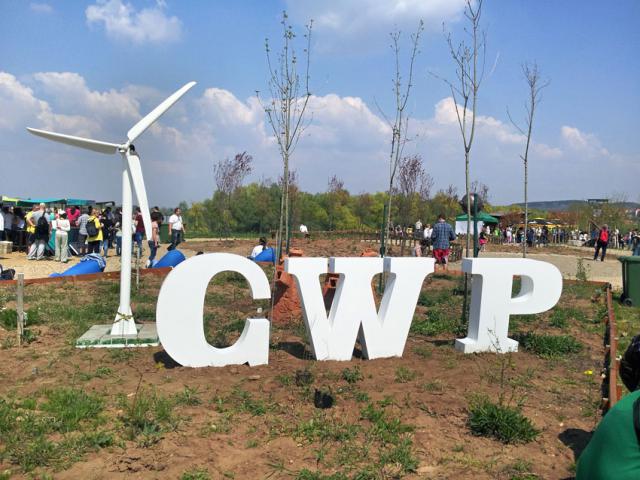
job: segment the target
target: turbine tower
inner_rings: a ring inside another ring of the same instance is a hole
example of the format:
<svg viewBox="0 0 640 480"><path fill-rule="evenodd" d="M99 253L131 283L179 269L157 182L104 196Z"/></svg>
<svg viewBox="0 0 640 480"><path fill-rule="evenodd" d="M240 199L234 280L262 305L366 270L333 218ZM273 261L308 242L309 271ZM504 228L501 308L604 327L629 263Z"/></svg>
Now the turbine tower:
<svg viewBox="0 0 640 480"><path fill-rule="evenodd" d="M127 141L122 144L116 144L35 129L27 128L30 133L51 140L69 145L86 149L105 154L120 153L122 158L122 243L119 305L111 331L111 336L134 335L138 333L133 317L130 304L132 232L132 186L135 192L142 214L146 235L149 236L151 232L151 222L146 191L143 179L140 160L133 143L147 129L189 90L197 83L189 82L170 96L136 124L127 133Z"/></svg>

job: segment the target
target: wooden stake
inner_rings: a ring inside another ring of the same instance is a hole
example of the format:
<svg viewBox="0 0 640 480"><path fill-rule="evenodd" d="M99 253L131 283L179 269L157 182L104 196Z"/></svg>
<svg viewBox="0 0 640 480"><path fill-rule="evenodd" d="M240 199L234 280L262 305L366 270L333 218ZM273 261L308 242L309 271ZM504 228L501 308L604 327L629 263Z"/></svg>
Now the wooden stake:
<svg viewBox="0 0 640 480"><path fill-rule="evenodd" d="M17 273L17 295L16 302L17 308L17 345L21 346L22 339L24 331L24 273Z"/></svg>

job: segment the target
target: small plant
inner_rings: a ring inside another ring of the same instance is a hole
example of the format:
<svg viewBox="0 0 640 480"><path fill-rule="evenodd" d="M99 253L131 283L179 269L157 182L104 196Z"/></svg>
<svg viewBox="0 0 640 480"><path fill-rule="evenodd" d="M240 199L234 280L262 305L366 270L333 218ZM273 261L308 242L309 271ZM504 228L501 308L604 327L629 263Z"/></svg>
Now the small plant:
<svg viewBox="0 0 640 480"><path fill-rule="evenodd" d="M356 383L360 381L364 378L359 366L356 366L352 368L346 368L342 370L342 377L347 383L352 384Z"/></svg>
<svg viewBox="0 0 640 480"><path fill-rule="evenodd" d="M502 405L493 402L486 397L480 397L473 400L470 406L469 417L467 423L471 431L474 435L490 437L507 444L527 443L535 439L540 432L534 427L529 419L523 415L519 408Z"/></svg>
<svg viewBox="0 0 640 480"><path fill-rule="evenodd" d="M577 262L576 273L576 280L580 281L581 282L586 282L588 281L589 271L589 267L584 265L584 261L582 258L578 258Z"/></svg>
<svg viewBox="0 0 640 480"><path fill-rule="evenodd" d="M158 394L154 391L149 391L139 387L130 403L125 397L120 397L120 405L123 411L121 419L125 427L129 439L133 440L140 436L144 437L141 442L142 446L148 446L158 442L161 434L166 431L173 430L177 427L178 421L173 412L174 403L171 400Z"/></svg>
<svg viewBox="0 0 640 480"><path fill-rule="evenodd" d="M192 388L186 385L181 393L176 394L175 399L176 403L180 405L191 406L195 406L199 405L203 402L199 397L199 392L197 387Z"/></svg>
<svg viewBox="0 0 640 480"><path fill-rule="evenodd" d="M396 369L395 376L395 381L398 383L406 383L414 380L417 376L417 372L408 368L404 366L400 366Z"/></svg>
<svg viewBox="0 0 640 480"><path fill-rule="evenodd" d="M180 476L180 480L210 480L211 478L207 468L193 467L186 471Z"/></svg>
<svg viewBox="0 0 640 480"><path fill-rule="evenodd" d="M583 347L581 343L573 337L569 335L536 334L532 332L527 332L517 336L518 340L525 349L539 356L548 358L561 357L580 352Z"/></svg>

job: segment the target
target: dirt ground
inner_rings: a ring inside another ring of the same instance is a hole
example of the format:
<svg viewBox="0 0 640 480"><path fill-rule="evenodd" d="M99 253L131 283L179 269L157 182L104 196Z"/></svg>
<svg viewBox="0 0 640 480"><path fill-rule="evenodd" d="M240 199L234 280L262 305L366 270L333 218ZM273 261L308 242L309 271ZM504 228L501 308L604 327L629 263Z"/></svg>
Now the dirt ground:
<svg viewBox="0 0 640 480"><path fill-rule="evenodd" d="M300 317L287 326L272 326L269 365L192 369L179 366L160 347L121 350L75 349L72 342L89 326L111 317L117 306L117 280L27 287L27 308L39 311L33 342L18 348L12 341L16 333L0 326L0 407L11 404L19 413L13 424L0 416L0 478L110 479L115 478L148 479L358 479L572 479L576 459L599 420L600 386L599 373L603 358L601 318L604 300L596 287L566 287L557 310L566 321L554 322L554 312L512 320L510 333L531 331L567 335L580 340L580 352L551 358L524 350L509 356L460 354L453 347L454 338L462 336L454 319L461 304L457 278L444 277L426 280L407 344L403 358L364 361L357 345L351 362L317 362L312 359ZM229 276L211 284L205 302L205 324L209 342L223 347L236 341L246 317L256 311L245 284ZM510 444L472 434L467 424L471 402L483 393L493 400L505 395L513 406L519 405L540 434L530 443ZM56 423L45 415L49 391L67 387L100 397L103 407L94 424L85 419L77 431L46 433L43 441L24 427L34 418ZM154 322L155 301L162 279L146 276L132 298L137 321ZM300 241L295 245L310 255L357 256L365 245L347 240ZM225 251L246 255L254 244L250 241L191 241L184 246L185 253ZM13 255L1 263L40 276L54 262L25 263ZM138 431L130 416L145 400L156 408ZM336 402L331 409L315 408L314 391L330 392ZM16 308L12 290L0 287L0 308ZM81 445L90 431L110 440ZM3 425L20 425L20 446ZM557 259L567 275L576 274L570 262ZM171 406L171 412L158 413L161 399ZM617 266L612 259L602 266Z"/></svg>

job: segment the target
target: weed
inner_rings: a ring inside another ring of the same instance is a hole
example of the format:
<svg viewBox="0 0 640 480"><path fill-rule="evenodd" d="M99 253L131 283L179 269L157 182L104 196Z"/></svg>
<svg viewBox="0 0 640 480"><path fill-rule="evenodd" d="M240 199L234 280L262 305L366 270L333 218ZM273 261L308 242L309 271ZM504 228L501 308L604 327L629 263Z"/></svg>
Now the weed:
<svg viewBox="0 0 640 480"><path fill-rule="evenodd" d="M433 308L426 314L426 318L422 319L414 319L410 329L411 333L427 336L435 336L445 333L460 334L465 332L458 319L453 316L450 312L445 312L439 309Z"/></svg>
<svg viewBox="0 0 640 480"><path fill-rule="evenodd" d="M199 393L197 387L192 388L186 385L182 391L175 395L175 400L176 404L188 406L196 406L201 404L202 402L198 395Z"/></svg>
<svg viewBox="0 0 640 480"><path fill-rule="evenodd" d="M342 370L342 377L347 383L352 384L356 383L360 381L364 378L359 366L356 365L352 368L346 368Z"/></svg>
<svg viewBox="0 0 640 480"><path fill-rule="evenodd" d="M539 356L547 358L553 358L560 357L576 353L581 351L583 347L581 343L573 337L569 335L561 335L539 334L528 332L516 336L518 341L522 344L525 349Z"/></svg>
<svg viewBox="0 0 640 480"><path fill-rule="evenodd" d="M334 417L327 415L322 412L314 415L311 419L299 423L295 428L293 433L294 437L302 439L310 443L317 440L321 442L332 441L342 442L354 439L359 430L359 426L354 424L344 423Z"/></svg>
<svg viewBox="0 0 640 480"><path fill-rule="evenodd" d="M443 392L444 390L444 384L441 380L437 379L434 380L426 383L422 385L422 390L426 392L439 393Z"/></svg>
<svg viewBox="0 0 640 480"><path fill-rule="evenodd" d="M253 439L249 440L248 440L245 445L246 448L257 448L258 446L259 445L257 440Z"/></svg>
<svg viewBox="0 0 640 480"><path fill-rule="evenodd" d="M207 468L193 467L187 470L180 476L180 480L210 480L211 478Z"/></svg>
<svg viewBox="0 0 640 480"><path fill-rule="evenodd" d="M414 380L417 376L417 372L408 368L404 366L399 366L395 372L395 381L398 383L406 383Z"/></svg>
<svg viewBox="0 0 640 480"><path fill-rule="evenodd" d="M417 355L423 358L431 358L433 354L433 349L428 345L418 345L413 348L413 352Z"/></svg>
<svg viewBox="0 0 640 480"><path fill-rule="evenodd" d="M486 397L477 397L471 401L468 421L467 423L471 431L474 435L490 437L494 438L506 444L527 443L535 439L540 432L534 427L529 419L523 415L520 409L492 402Z"/></svg>
<svg viewBox="0 0 640 480"><path fill-rule="evenodd" d="M300 470L295 477L296 480L348 480L348 477L344 474L339 472L334 474L326 475L316 471L312 471L305 468Z"/></svg>
<svg viewBox="0 0 640 480"><path fill-rule="evenodd" d="M121 417L128 439L133 440L142 435L143 439L141 443L146 446L157 443L162 433L177 428L178 420L173 413L173 402L169 399L158 394L154 391L149 391L143 388L138 388L132 400L128 401L125 397L121 396L119 400L123 413Z"/></svg>
<svg viewBox="0 0 640 480"><path fill-rule="evenodd" d="M576 280L580 281L581 282L587 282L588 280L589 272L590 268L589 266L585 266L584 261L584 259L580 258L579 257L577 261L576 272Z"/></svg>
<svg viewBox="0 0 640 480"><path fill-rule="evenodd" d="M274 406L266 403L263 399L254 399L250 392L248 392L239 388L235 388L231 394L231 398L236 406L237 405L239 410L250 414L253 416L261 416L267 413L268 411L273 410Z"/></svg>

